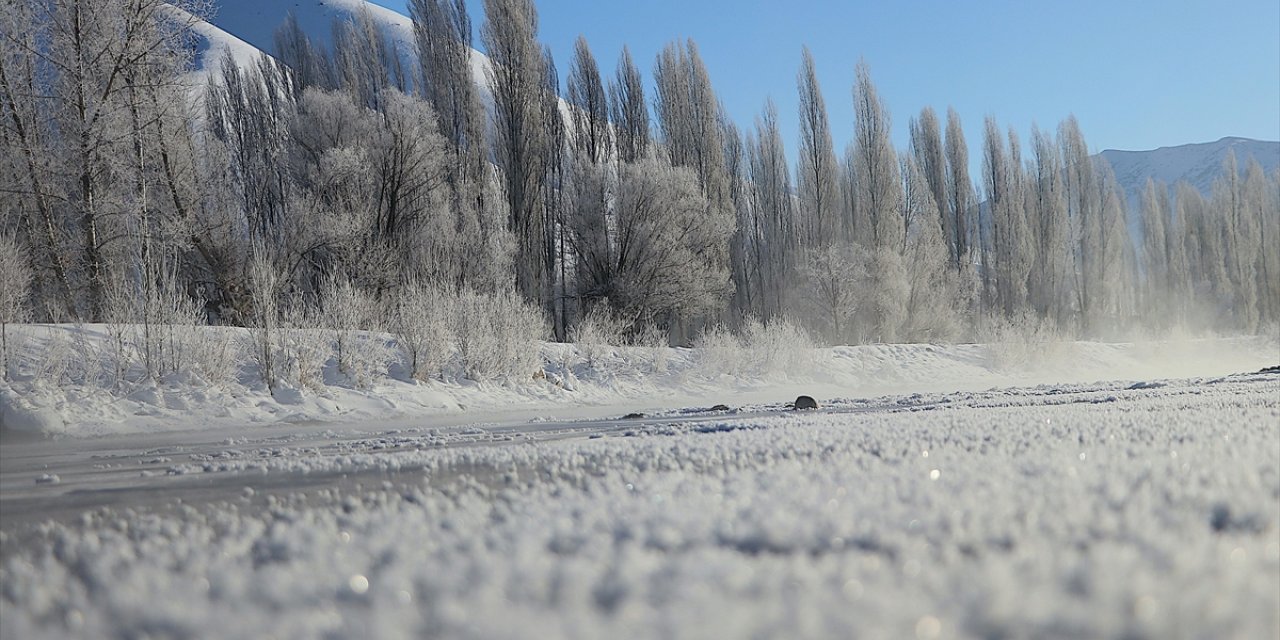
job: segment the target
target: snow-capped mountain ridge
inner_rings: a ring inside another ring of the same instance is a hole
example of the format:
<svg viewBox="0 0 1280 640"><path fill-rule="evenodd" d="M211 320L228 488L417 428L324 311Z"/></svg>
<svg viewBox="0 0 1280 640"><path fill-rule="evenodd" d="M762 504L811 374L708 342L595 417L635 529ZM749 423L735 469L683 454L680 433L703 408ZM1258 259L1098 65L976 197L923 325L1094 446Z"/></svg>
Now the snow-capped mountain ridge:
<svg viewBox="0 0 1280 640"><path fill-rule="evenodd" d="M216 68L216 63L209 63L202 59L212 55L221 57L227 49L242 68L250 65L263 53L274 54L274 34L292 14L300 29L317 45L327 48L332 47L335 22L355 21L364 11L368 14L383 36L399 55L407 69L416 66L416 47L412 21L408 16L364 0L232 0L220 3L197 33L208 41L198 53L196 68ZM473 48L471 58L472 77L484 96L488 93L489 58ZM235 46L247 43L249 47Z"/></svg>
<svg viewBox="0 0 1280 640"><path fill-rule="evenodd" d="M1172 186L1184 180L1206 196L1210 195L1213 182L1223 175L1223 164L1229 152L1234 152L1241 173L1247 168L1251 159L1255 159L1268 174L1280 168L1280 142L1255 140L1247 138L1230 136L1216 141L1164 147L1146 151L1104 150L1099 155L1110 163L1119 183L1131 203L1139 200L1149 178Z"/></svg>

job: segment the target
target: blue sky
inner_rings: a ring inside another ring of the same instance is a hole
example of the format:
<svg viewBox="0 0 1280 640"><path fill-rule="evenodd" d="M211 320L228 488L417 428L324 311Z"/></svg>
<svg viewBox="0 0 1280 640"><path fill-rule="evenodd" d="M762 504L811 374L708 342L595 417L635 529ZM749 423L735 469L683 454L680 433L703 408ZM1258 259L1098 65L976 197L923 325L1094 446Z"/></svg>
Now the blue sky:
<svg viewBox="0 0 1280 640"><path fill-rule="evenodd" d="M908 119L929 104L942 115L949 104L961 114L972 154L977 154L983 117L993 114L1004 127L1015 126L1026 141L1032 122L1050 129L1071 112L1077 116L1091 148L1143 149L1215 140L1228 135L1280 141L1280 1L1262 0L1132 2L1111 0L966 2L953 0L902 0L875 2L824 0L538 0L541 41L551 47L563 78L578 34L585 35L605 73L611 73L624 42L647 77L657 52L670 40L688 37L697 41L720 99L740 126L750 126L768 97L775 101L792 156L797 131L795 77L803 44L814 52L839 152L852 136L851 88L855 63L864 57L893 116L895 141L905 147ZM483 18L481 0L468 1L477 30ZM376 0L380 4L404 12L403 0Z"/></svg>

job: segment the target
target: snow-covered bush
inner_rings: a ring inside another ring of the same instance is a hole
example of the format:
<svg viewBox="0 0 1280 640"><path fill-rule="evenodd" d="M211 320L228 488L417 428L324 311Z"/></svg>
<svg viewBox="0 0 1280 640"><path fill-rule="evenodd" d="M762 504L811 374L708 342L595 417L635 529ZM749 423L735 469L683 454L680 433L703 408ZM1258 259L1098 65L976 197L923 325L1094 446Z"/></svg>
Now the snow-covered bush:
<svg viewBox="0 0 1280 640"><path fill-rule="evenodd" d="M270 390L274 391L277 381L279 313L278 298L281 280L278 270L262 249L256 250L249 263L247 277L250 294L250 308L246 318L246 325L251 328L252 343L251 354L262 380Z"/></svg>
<svg viewBox="0 0 1280 640"><path fill-rule="evenodd" d="M628 324L613 312L606 301L594 305L571 334L571 341L576 344L580 353L589 367L595 367L600 356L604 355L610 347L622 346L626 341L625 334Z"/></svg>
<svg viewBox="0 0 1280 640"><path fill-rule="evenodd" d="M425 381L432 376L442 375L453 351L453 337L450 317L458 299L437 286L420 283L415 281L402 286L396 294L392 325L400 349L406 360L406 368L414 379Z"/></svg>
<svg viewBox="0 0 1280 640"><path fill-rule="evenodd" d="M1049 320L1040 318L1033 313L1027 312L1013 319L1001 316L991 317L980 333L980 339L987 344L989 361L995 369L1005 369L1023 367L1054 355L1062 346L1058 333Z"/></svg>
<svg viewBox="0 0 1280 640"><path fill-rule="evenodd" d="M192 298L178 288L176 275L163 273L145 287L137 320L133 326L135 334L134 341L137 349L140 354L148 376L154 379L189 371L197 365L194 346L199 335L203 333L203 320L202 303Z"/></svg>
<svg viewBox="0 0 1280 640"><path fill-rule="evenodd" d="M752 363L763 373L780 373L790 375L802 374L812 367L814 360L814 351L813 340L802 328L787 319L779 318L766 323L753 320L748 321L743 328L743 341Z"/></svg>
<svg viewBox="0 0 1280 640"><path fill-rule="evenodd" d="M464 375L474 380L524 379L534 374L539 366L540 356L538 342L547 336L547 324L541 310L520 300L519 296L509 293L481 293L466 291L459 294L452 322Z"/></svg>
<svg viewBox="0 0 1280 640"><path fill-rule="evenodd" d="M355 385L364 388L371 386L375 378L385 374L388 357L385 340L371 333L382 328L379 305L374 297L353 285L349 280L342 276L335 275L325 280L321 294L321 319L336 352L338 368Z"/></svg>
<svg viewBox="0 0 1280 640"><path fill-rule="evenodd" d="M238 328L204 326L195 328L190 337L189 347L190 357L196 371L206 383L220 386L235 381L240 362L243 358L244 346L243 333Z"/></svg>
<svg viewBox="0 0 1280 640"><path fill-rule="evenodd" d="M88 331L83 324L68 326L55 326L39 332L39 337L28 342L30 355L25 359L31 366L34 378L55 385L88 385L101 383L100 360L103 356L93 342L88 339Z"/></svg>
<svg viewBox="0 0 1280 640"><path fill-rule="evenodd" d="M8 235L0 235L0 379L8 379L11 355L19 350L21 344L17 333L9 325L25 321L28 316L27 300L33 277L27 256L21 245Z"/></svg>
<svg viewBox="0 0 1280 640"><path fill-rule="evenodd" d="M708 374L753 377L774 374L801 375L813 365L814 359L813 341L803 329L788 320L778 318L767 323L748 317L739 333L735 334L722 326L713 326L703 331L694 345L699 349L702 366Z"/></svg>
<svg viewBox="0 0 1280 640"><path fill-rule="evenodd" d="M698 352L703 369L709 376L721 375L738 376L743 374L747 366L743 344L739 337L723 325L713 325L704 329L695 341L694 345Z"/></svg>
<svg viewBox="0 0 1280 640"><path fill-rule="evenodd" d="M127 381L136 353L132 324L135 318L135 298L119 280L113 280L105 289L103 312L104 325L108 339L102 350L101 364L103 383L119 393Z"/></svg>
<svg viewBox="0 0 1280 640"><path fill-rule="evenodd" d="M325 385L324 369L333 354L333 347L329 331L323 330L317 312L304 304L299 302L285 306L281 311L278 333L281 373L286 375L301 388L320 389Z"/></svg>
<svg viewBox="0 0 1280 640"><path fill-rule="evenodd" d="M667 333L650 320L646 320L641 322L630 338L629 343L634 346L642 348L648 352L650 356L653 373L663 373L667 371L670 352Z"/></svg>

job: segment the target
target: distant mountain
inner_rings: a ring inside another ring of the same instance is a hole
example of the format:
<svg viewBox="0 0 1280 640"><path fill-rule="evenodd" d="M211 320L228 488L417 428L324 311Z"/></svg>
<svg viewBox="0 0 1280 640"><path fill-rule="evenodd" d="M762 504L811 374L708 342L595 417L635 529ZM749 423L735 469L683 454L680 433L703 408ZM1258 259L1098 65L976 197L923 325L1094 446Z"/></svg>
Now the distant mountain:
<svg viewBox="0 0 1280 640"><path fill-rule="evenodd" d="M260 53L274 54L274 33L292 13L300 28L313 42L326 48L332 46L334 21L355 21L362 11L367 11L383 36L398 52L407 68L416 68L416 48L411 18L397 12L363 0L221 0L215 4L212 16L195 31L205 39L205 46L197 48L197 67L201 69L216 69L225 49L231 51L233 59L242 67L253 63ZM471 61L473 79L480 88L482 95L487 95L489 59L483 54L473 49Z"/></svg>
<svg viewBox="0 0 1280 640"><path fill-rule="evenodd" d="M1247 168L1250 158L1256 159L1267 173L1275 172L1280 165L1280 142L1262 141L1237 137L1226 137L1214 142L1182 145L1146 151L1105 150L1097 154L1109 162L1130 203L1138 202L1149 178L1166 183L1171 187L1179 181L1186 181L1207 197L1211 193L1213 182L1223 175L1223 163L1229 152L1234 151L1241 173Z"/></svg>

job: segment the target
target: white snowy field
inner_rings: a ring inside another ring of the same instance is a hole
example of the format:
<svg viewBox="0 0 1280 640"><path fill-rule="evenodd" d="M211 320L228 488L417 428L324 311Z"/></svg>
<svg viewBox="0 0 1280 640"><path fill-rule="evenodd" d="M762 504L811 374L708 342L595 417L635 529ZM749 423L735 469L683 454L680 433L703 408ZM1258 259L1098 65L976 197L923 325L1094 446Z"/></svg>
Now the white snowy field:
<svg viewBox="0 0 1280 640"><path fill-rule="evenodd" d="M1280 631L1280 375L1264 373L1122 383L1069 384L830 401L820 412L798 413L760 405L737 415L707 410L628 420L510 422L477 426L334 429L293 425L220 431L10 442L1 447L0 636L7 638L402 638L621 637L742 638L1275 638Z"/></svg>
<svg viewBox="0 0 1280 640"><path fill-rule="evenodd" d="M410 379L393 335L364 334L378 352L371 357L369 382L358 385L340 371L331 353L311 385L283 376L274 392L267 389L251 356L252 340L247 329L191 327L176 335L195 359L209 361L155 381L140 371L140 328L103 325L9 325L12 380L0 380L0 439L25 434L60 437L89 437L129 433L158 433L276 425L381 423L422 425L425 419L439 425L529 418L577 419L721 404L737 407L788 400L803 392L821 400L906 393L979 390L998 387L1215 375L1253 371L1280 363L1280 341L1275 337L1190 339L1119 343L1033 341L1025 338L990 344L940 345L875 345L814 349L768 336L753 344L702 350L543 344L528 347L538 352L526 374L482 383L467 379L456 367L428 382ZM126 360L124 382L115 382L120 360Z"/></svg>

